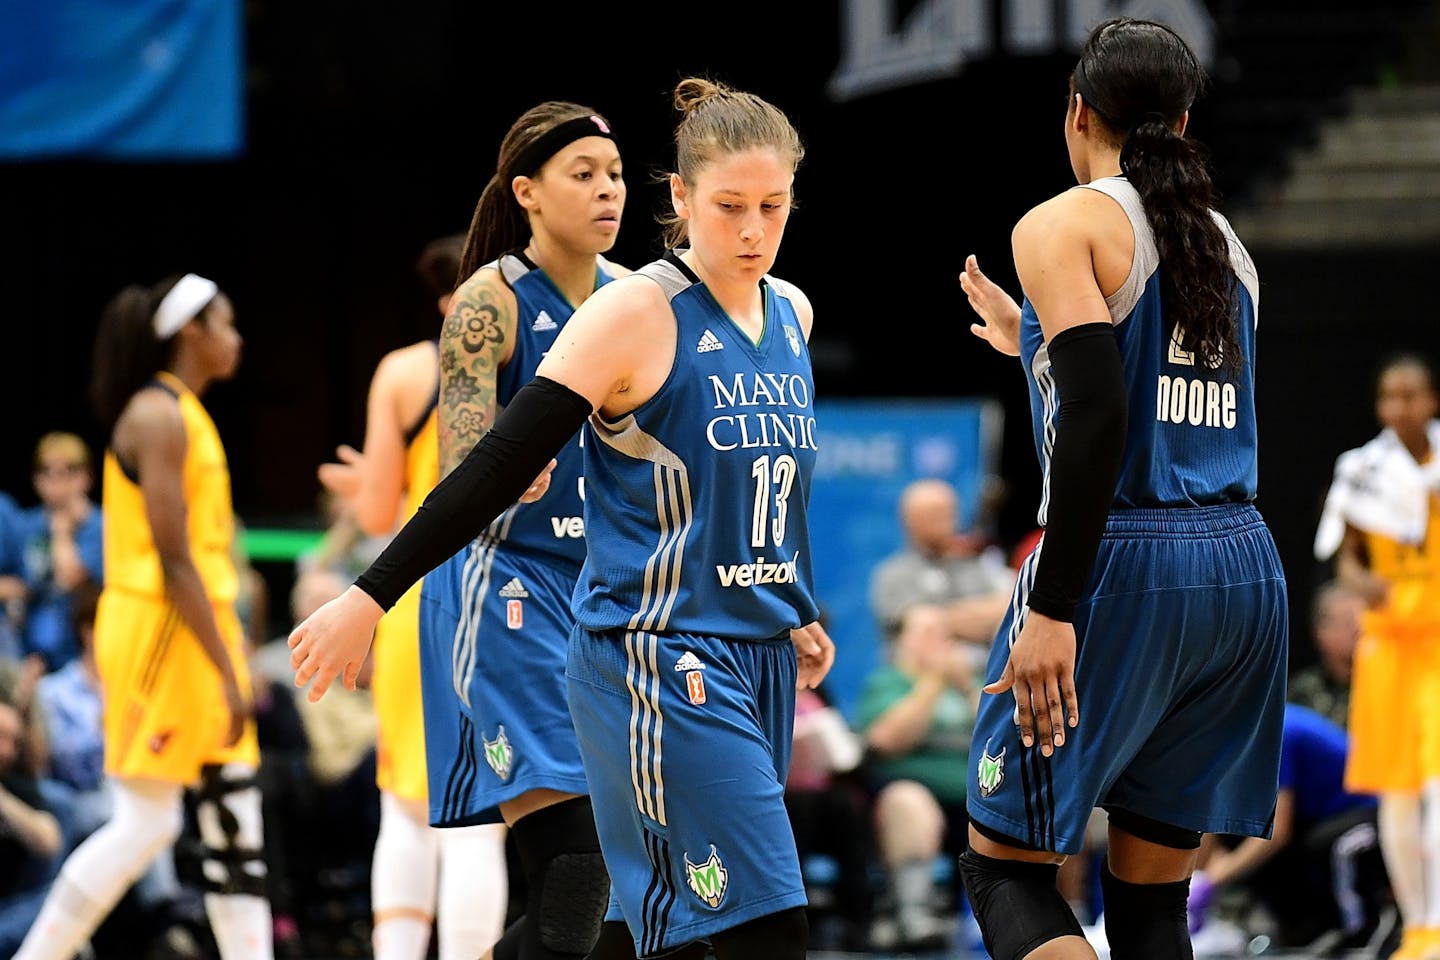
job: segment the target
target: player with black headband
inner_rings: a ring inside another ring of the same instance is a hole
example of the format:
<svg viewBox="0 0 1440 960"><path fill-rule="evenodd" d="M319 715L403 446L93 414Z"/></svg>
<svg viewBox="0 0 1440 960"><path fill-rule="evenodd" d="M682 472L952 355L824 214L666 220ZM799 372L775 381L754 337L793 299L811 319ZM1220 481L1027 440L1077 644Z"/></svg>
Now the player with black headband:
<svg viewBox="0 0 1440 960"><path fill-rule="evenodd" d="M1276 798L1287 662L1286 584L1271 535L1256 508L1255 336L1259 286L1253 262L1226 220L1212 209L1212 180L1199 147L1184 135L1190 109L1206 80L1184 39L1156 22L1119 17L1093 29L1072 74L1064 136L1079 185L1029 210L1013 231L1012 248L1025 302L1020 307L968 259L961 284L982 321L971 329L1002 353L1020 357L1030 387L1036 449L1045 475L1039 517L1045 535L1021 568L1011 609L994 645L974 736L969 845L960 869L989 950L999 960L1096 957L1054 881L1058 863L1081 848L1087 819L1098 804L1109 814L1109 848L1102 874L1105 927L1114 960L1191 958L1186 922L1187 892L1202 832L1268 836Z"/></svg>
<svg viewBox="0 0 1440 960"><path fill-rule="evenodd" d="M420 646L430 824L446 829L503 821L511 827L528 894L526 911L486 956L501 960L543 960L584 956L596 936L609 896L609 878L602 860L577 740L567 708L565 681L566 648L572 625L571 598L585 553L580 441L573 423L546 475L484 531L426 576L420 591ZM440 374L436 418L440 478L450 474L514 401L579 305L605 284L630 272L603 257L616 241L626 195L619 149L608 122L588 105L548 100L517 117L501 142L496 169L477 202L439 341Z"/></svg>

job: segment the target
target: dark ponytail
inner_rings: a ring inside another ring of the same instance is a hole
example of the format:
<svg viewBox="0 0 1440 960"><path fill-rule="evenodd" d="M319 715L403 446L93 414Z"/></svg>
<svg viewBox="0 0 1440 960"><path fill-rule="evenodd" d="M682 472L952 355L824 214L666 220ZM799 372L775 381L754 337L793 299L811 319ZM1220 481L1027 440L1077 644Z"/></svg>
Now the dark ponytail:
<svg viewBox="0 0 1440 960"><path fill-rule="evenodd" d="M477 270L505 253L522 247L529 240L530 230L526 213L514 199L511 185L515 176L533 175L536 171L516 169L530 147L553 128L569 120L596 115L597 111L582 105L564 101L547 101L528 110L513 123L502 140L497 161L497 170L484 187L473 214L454 286L458 287Z"/></svg>
<svg viewBox="0 0 1440 960"><path fill-rule="evenodd" d="M1159 255L1162 297L1166 314L1182 332L1181 345L1207 366L1235 373L1242 360L1237 328L1238 284L1231 264L1228 238L1211 212L1217 197L1208 156L1198 141L1176 134L1173 129L1205 87L1206 77L1196 57L1184 40L1169 28L1153 21L1116 18L1098 25L1088 37L1072 78L1072 86L1117 141L1122 143L1120 162L1123 173L1140 195Z"/></svg>
<svg viewBox="0 0 1440 960"><path fill-rule="evenodd" d="M90 394L93 408L107 438L132 396L158 372L167 366L174 343L174 336L159 341L155 336L154 315L160 303L182 277L175 275L152 286L130 285L118 292L104 308L94 344Z"/></svg>

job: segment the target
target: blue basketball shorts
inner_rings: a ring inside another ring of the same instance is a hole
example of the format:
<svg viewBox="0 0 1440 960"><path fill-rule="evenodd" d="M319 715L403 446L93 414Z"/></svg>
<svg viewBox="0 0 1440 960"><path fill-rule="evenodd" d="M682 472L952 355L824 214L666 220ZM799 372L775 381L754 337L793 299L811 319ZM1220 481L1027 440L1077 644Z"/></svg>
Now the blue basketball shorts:
<svg viewBox="0 0 1440 960"><path fill-rule="evenodd" d="M570 707L584 760L599 837L612 884L611 920L624 919L635 939L637 957L654 956L745 922L807 902L783 794L792 745L797 657L787 634L770 642L748 642L691 635L620 631L596 634L577 626L571 639L567 672Z"/></svg>
<svg viewBox="0 0 1440 960"><path fill-rule="evenodd" d="M588 789L565 697L565 658L572 621L570 602L578 571L499 549L491 541L480 537L426 577L422 590L420 623L421 667L431 824L439 827L500 820L497 805L538 787L582 795Z"/></svg>
<svg viewBox="0 0 1440 960"><path fill-rule="evenodd" d="M1084 601L1076 608L1078 728L1066 729L1065 743L1049 757L1020 744L1013 693L982 696L970 757L969 816L980 825L1031 847L1069 854L1078 853L1093 808L1119 809L1186 830L1268 837L1275 808L1288 661L1288 611L1285 578L1272 537L1254 506L1234 504L1211 507L1114 511L1109 518ZM990 654L985 682L998 681L1027 614L1026 600L1044 544L1043 538L1021 568L1010 608Z"/></svg>

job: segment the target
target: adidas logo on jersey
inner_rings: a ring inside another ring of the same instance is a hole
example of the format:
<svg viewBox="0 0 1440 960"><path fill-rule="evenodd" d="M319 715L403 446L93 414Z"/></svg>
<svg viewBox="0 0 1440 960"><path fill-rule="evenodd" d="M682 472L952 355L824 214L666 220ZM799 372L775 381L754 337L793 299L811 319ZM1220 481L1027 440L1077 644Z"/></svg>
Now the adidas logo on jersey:
<svg viewBox="0 0 1440 960"><path fill-rule="evenodd" d="M707 328L704 332L697 345L697 353L706 353L724 349L724 344Z"/></svg>
<svg viewBox="0 0 1440 960"><path fill-rule="evenodd" d="M499 589L499 596L503 598L529 598L529 593L517 577L512 579Z"/></svg>
<svg viewBox="0 0 1440 960"><path fill-rule="evenodd" d="M546 332L558 329L558 324L550 317L546 311L541 310L532 327L533 332Z"/></svg>
<svg viewBox="0 0 1440 960"><path fill-rule="evenodd" d="M681 672L706 669L706 665L691 651L687 650L675 663L674 668L675 672Z"/></svg>

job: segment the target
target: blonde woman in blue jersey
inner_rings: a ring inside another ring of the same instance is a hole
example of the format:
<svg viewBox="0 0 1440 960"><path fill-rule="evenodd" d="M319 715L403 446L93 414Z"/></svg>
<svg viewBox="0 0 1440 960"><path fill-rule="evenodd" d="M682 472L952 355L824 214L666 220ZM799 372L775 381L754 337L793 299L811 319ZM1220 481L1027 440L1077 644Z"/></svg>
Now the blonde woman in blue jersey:
<svg viewBox="0 0 1440 960"><path fill-rule="evenodd" d="M371 686L378 723L377 784L381 793L380 822L372 863L372 947L375 960L425 960L433 921L438 934L439 960L474 960L494 945L503 929L509 891L503 822L440 830L429 825L426 743L421 691L420 584L414 585L376 627ZM321 465L318 475L327 488L350 504L361 528L370 536L384 536L411 515L438 479L437 408L440 382L437 342L433 338L391 350L377 364L370 384L363 449L337 448L338 461ZM416 265L417 273L436 298L442 316L447 314L464 247L464 234L429 243Z"/></svg>
<svg viewBox="0 0 1440 960"><path fill-rule="evenodd" d="M972 330L1002 353L1019 356L1030 385L1036 448L1044 472L1039 543L1021 567L1012 605L993 646L973 740L969 844L959 867L988 949L997 960L1096 958L1055 882L1058 863L1081 849L1086 823L1097 804L1108 811L1109 845L1102 875L1105 927L1113 960L1191 958L1186 919L1188 889L1202 832L1268 836L1275 810L1287 661L1286 584L1273 541L1256 507L1255 337L1259 286L1253 263L1226 220L1211 208L1212 182L1201 151L1185 134L1190 109L1205 84L1204 72L1183 38L1159 23L1120 17L1093 30L1073 71L1063 131L1079 185L1031 209L1013 230L1012 247L1025 302L1019 307L969 260L960 282L982 320Z"/></svg>
<svg viewBox="0 0 1440 960"><path fill-rule="evenodd" d="M798 287L770 276L790 212L794 175L804 150L786 115L761 98L700 78L686 78L675 88L677 165L669 180L674 213L667 256L601 289L578 309L529 384L516 394L496 423L350 591L299 625L290 638L297 682L319 698L338 675L352 685L373 625L400 592L511 505L585 424L587 556L575 592L576 621L569 648L568 697L614 897L591 957L597 960L659 956L702 957L708 940L720 960L803 960L806 946L805 894L783 798L797 687L817 686L832 664L835 649L816 620L806 514L815 431L808 339L814 310Z"/></svg>
<svg viewBox="0 0 1440 960"><path fill-rule="evenodd" d="M95 342L92 398L109 440L103 475L105 581L96 616L93 644L104 697L105 769L114 795L112 818L71 853L16 957L22 960L70 960L160 851L175 842L184 824L183 789L197 789L196 813L204 852L205 905L222 960L272 960L272 919L266 890L261 795L254 779L259 760L241 626L235 607L240 585L233 558L234 521L227 456L215 425L199 399L209 386L234 376L242 347L230 299L209 279L190 273L149 286L128 286L107 304Z"/></svg>

